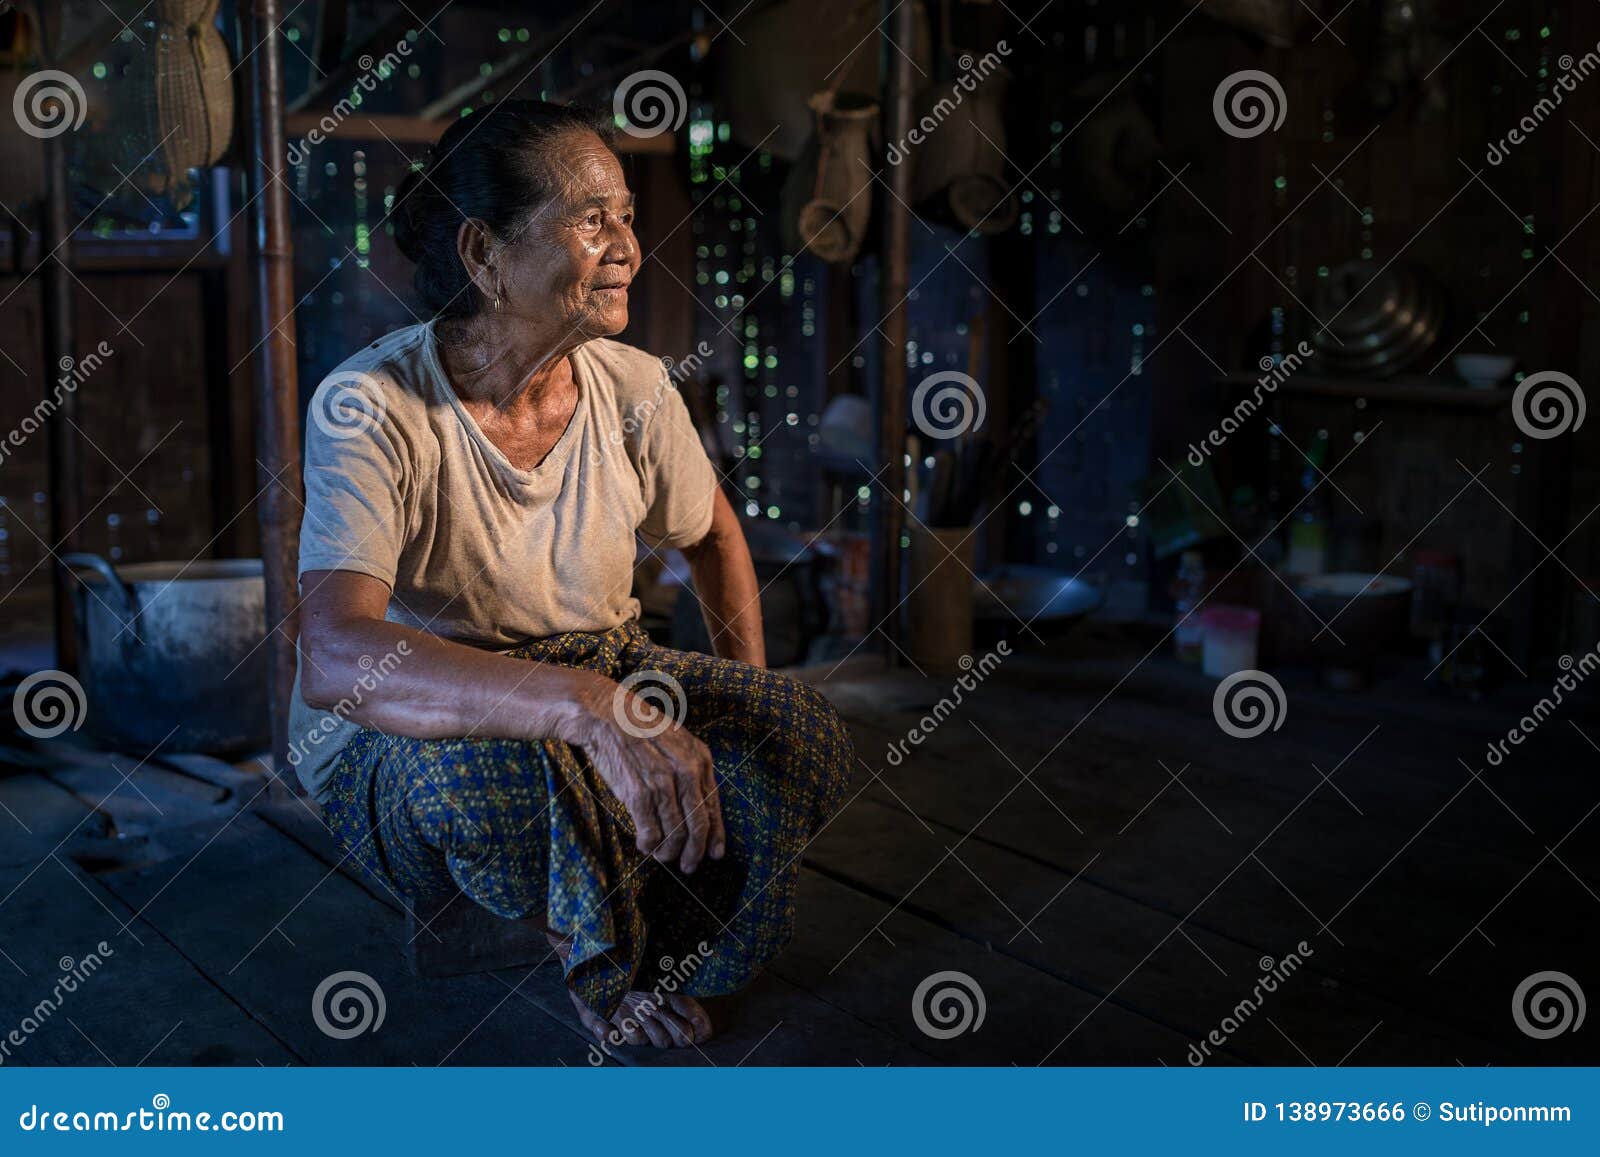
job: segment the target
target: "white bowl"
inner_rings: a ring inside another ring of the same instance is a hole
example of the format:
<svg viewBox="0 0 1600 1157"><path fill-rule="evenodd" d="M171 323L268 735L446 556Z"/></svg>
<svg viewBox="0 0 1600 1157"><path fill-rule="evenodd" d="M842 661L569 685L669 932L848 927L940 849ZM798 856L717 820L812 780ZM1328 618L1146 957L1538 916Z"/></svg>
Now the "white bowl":
<svg viewBox="0 0 1600 1157"><path fill-rule="evenodd" d="M1462 354L1453 358L1453 365L1460 378L1473 388L1482 389L1493 389L1505 380L1515 366L1516 359L1512 356L1481 354Z"/></svg>

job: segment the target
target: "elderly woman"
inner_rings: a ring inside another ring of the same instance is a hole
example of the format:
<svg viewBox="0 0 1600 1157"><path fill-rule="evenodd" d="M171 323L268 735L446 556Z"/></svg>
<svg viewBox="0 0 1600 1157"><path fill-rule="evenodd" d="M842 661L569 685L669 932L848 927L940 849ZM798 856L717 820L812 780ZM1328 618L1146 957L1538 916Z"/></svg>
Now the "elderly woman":
<svg viewBox="0 0 1600 1157"><path fill-rule="evenodd" d="M629 286L642 260L633 230L634 202L605 123L570 109L536 102L503 102L453 125L395 195L395 240L416 265L415 286L434 320L392 333L344 363L319 390L307 428L306 509L301 538L301 660L294 727L299 776L356 862L407 899L465 896L499 916L537 920L560 957L579 1017L596 1036L670 1048L705 1041L712 1025L696 997L737 991L777 954L791 934L798 861L807 841L838 805L853 756L838 716L812 688L765 670L756 574L743 535L684 406L655 357L609 339L628 325ZM641 630L631 588L637 541L648 551L681 550L688 561L717 657L660 648ZM646 999L671 968L673 995Z"/></svg>

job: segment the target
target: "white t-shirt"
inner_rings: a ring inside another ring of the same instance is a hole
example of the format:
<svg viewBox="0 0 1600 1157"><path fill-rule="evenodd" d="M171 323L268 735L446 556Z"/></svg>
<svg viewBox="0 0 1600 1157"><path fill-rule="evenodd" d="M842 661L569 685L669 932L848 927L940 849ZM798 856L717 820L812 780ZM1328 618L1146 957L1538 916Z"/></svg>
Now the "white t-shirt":
<svg viewBox="0 0 1600 1157"><path fill-rule="evenodd" d="M685 406L658 359L610 339L590 341L570 355L579 397L567 430L536 469L519 470L496 448L461 404L442 368L431 324L396 331L342 364L320 387L306 424L306 510L301 530L299 572L345 570L371 575L391 587L387 620L460 642L503 651L532 638L574 631L603 632L638 616L639 604L631 595L636 536L652 549L687 546L705 537L711 521L717 479ZM306 791L321 800L339 751L355 729L342 712L324 713L305 706L297 679L291 719L290 758ZM372 692L387 668L378 656L348 703Z"/></svg>

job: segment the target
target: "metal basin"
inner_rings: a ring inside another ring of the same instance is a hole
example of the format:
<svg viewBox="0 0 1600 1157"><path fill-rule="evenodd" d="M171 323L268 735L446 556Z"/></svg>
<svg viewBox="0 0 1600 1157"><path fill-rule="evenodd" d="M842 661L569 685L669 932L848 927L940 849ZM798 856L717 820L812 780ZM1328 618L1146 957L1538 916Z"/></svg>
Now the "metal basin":
<svg viewBox="0 0 1600 1157"><path fill-rule="evenodd" d="M974 618L980 626L996 627L1017 626L1017 619L1030 624L1036 632L1042 633L1047 628L1059 633L1066 630L1103 604L1103 595L1099 588L1083 578L1049 568L1025 565L1006 565L984 574L974 588Z"/></svg>
<svg viewBox="0 0 1600 1157"><path fill-rule="evenodd" d="M86 730L101 744L142 756L156 750L230 754L262 749L270 742L264 579L260 559L141 563L120 568L93 554L68 554L61 560L75 578L80 678L87 700Z"/></svg>
<svg viewBox="0 0 1600 1157"><path fill-rule="evenodd" d="M1306 607L1297 609L1300 635L1307 640L1306 655L1318 664L1324 683L1339 689L1357 690L1371 685L1379 656L1405 641L1413 582L1406 578L1384 574L1348 572L1302 577L1295 586ZM1320 628L1315 620L1332 625L1327 631Z"/></svg>

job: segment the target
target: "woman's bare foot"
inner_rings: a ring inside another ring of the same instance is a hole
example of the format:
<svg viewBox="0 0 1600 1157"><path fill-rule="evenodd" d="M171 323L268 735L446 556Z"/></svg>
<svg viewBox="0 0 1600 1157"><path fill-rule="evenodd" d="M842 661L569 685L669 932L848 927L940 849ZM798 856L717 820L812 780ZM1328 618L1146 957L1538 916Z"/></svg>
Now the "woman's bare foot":
<svg viewBox="0 0 1600 1157"><path fill-rule="evenodd" d="M710 1018L703 1006L691 997L675 993L628 992L609 1021L599 1016L570 988L569 995L585 1028L592 1033L603 1050L609 1045L627 1044L635 1046L652 1045L658 1048L689 1047L708 1041L713 1034ZM547 938L565 967L571 948L571 940L546 932Z"/></svg>
<svg viewBox="0 0 1600 1157"><path fill-rule="evenodd" d="M708 1041L712 1035L711 1021L703 1006L693 998L680 994L656 994L634 991L626 994L621 1005L608 1022L593 1011L576 993L568 991L582 1022L602 1047L624 1044L636 1046L651 1045L662 1049L691 1047Z"/></svg>

